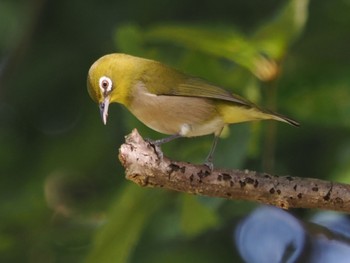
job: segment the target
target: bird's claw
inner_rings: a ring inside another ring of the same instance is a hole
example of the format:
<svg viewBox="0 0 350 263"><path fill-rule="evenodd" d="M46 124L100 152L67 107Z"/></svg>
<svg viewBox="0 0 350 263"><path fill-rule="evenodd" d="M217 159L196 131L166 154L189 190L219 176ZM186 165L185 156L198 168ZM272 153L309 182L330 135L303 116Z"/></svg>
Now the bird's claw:
<svg viewBox="0 0 350 263"><path fill-rule="evenodd" d="M144 140L149 143L149 144L154 150L156 154L160 161L161 160L162 160L164 155L163 154L163 153L160 147L161 143L159 143L159 140L154 140L147 138Z"/></svg>
<svg viewBox="0 0 350 263"><path fill-rule="evenodd" d="M204 163L205 166L209 168L210 172L213 172L214 168L213 162L212 161L207 159Z"/></svg>

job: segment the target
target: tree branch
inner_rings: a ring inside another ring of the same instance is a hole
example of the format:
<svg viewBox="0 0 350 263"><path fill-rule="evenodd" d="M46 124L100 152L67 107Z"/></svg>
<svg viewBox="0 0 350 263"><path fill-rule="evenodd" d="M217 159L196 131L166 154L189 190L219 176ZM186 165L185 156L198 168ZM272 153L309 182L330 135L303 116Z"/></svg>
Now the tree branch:
<svg viewBox="0 0 350 263"><path fill-rule="evenodd" d="M229 170L215 169L211 172L206 166L174 161L164 157L159 148L155 149L153 145L143 139L135 129L131 134L126 137L126 143L121 146L119 152L119 158L126 171L126 178L143 187L162 187L173 190L189 193L237 200L239 199L253 201L276 206L284 209L293 208L314 208L341 211L350 213L350 185L349 185L311 178L304 178L288 176L278 176L252 171Z"/></svg>

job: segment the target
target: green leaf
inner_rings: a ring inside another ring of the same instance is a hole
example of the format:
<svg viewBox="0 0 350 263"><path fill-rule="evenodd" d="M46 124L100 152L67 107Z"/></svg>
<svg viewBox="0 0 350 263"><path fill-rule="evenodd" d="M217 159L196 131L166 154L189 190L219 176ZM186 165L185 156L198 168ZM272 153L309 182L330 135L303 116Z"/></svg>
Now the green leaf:
<svg viewBox="0 0 350 263"><path fill-rule="evenodd" d="M189 195L182 195L182 199L183 203L182 205L181 224L182 229L185 234L189 236L194 236L199 234L206 230L211 228L215 226L219 223L219 218L216 213L214 209L208 205L204 203L200 202L197 196Z"/></svg>
<svg viewBox="0 0 350 263"><path fill-rule="evenodd" d="M1 51L13 48L18 42L20 37L24 30L26 23L28 23L27 18L24 11L23 4L18 3L15 1L1 1L0 4L0 51Z"/></svg>
<svg viewBox="0 0 350 263"><path fill-rule="evenodd" d="M349 81L348 77L343 77L340 75L332 76L325 75L325 76L321 83L315 81L307 85L303 84L295 84L302 86L304 90L303 94L298 93L291 95L285 103L288 108L293 109L295 115L304 120L308 120L308 124L321 124L324 126L334 127L338 126L343 127L350 127L350 121L349 116L350 112L349 99L350 101L349 87L348 85ZM295 108L296 102L298 106Z"/></svg>
<svg viewBox="0 0 350 263"><path fill-rule="evenodd" d="M209 55L230 60L252 72L255 76L264 81L275 78L279 70L276 61L280 60L286 53L289 47L301 33L305 25L307 18L307 14L308 0L291 0L284 6L274 19L272 19L258 29L252 38L245 36L238 31L231 27L214 26L172 25L160 25L152 27L150 29L142 31L136 26L132 25L126 25L118 28L116 35L117 44L121 49L133 54L138 54L142 53L141 43L159 44L165 42L191 50L200 51Z"/></svg>
<svg viewBox="0 0 350 263"><path fill-rule="evenodd" d="M141 29L136 25L132 24L127 24L122 26L118 27L114 35L114 43L115 41L117 47L124 52L127 53L135 55L141 55L145 53L145 51L143 47L143 38Z"/></svg>
<svg viewBox="0 0 350 263"><path fill-rule="evenodd" d="M264 24L257 30L252 38L254 45L262 52L270 58L278 61L283 58L291 44L299 37L305 26L308 15L308 6L309 0L290 0L281 10L276 17Z"/></svg>
<svg viewBox="0 0 350 263"><path fill-rule="evenodd" d="M174 25L163 25L159 26L156 26L145 32L145 40L152 43L163 42L168 42L188 49L200 51L213 56L230 60L235 63L250 70L255 74L256 63L261 64L260 60L263 59L264 64L268 63L264 57L262 57L258 50L248 41L246 37L233 28L200 26Z"/></svg>
<svg viewBox="0 0 350 263"><path fill-rule="evenodd" d="M156 210L157 210L166 202L167 198L164 197L164 192L153 189L144 189L131 184L129 184L120 195L117 199L108 217L108 220L105 225L101 227L95 238L93 248L89 254L86 262L90 263L101 262L107 263L111 262L116 263L126 262L137 243L143 230L146 226L148 221Z"/></svg>

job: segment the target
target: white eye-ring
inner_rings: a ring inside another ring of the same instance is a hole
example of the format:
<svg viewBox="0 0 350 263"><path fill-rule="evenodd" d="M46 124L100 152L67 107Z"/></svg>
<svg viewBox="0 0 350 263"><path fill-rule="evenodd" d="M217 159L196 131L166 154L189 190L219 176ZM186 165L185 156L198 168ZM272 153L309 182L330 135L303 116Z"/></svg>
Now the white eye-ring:
<svg viewBox="0 0 350 263"><path fill-rule="evenodd" d="M99 86L103 94L106 95L111 92L112 88L112 80L109 78L105 76L102 76L99 80Z"/></svg>

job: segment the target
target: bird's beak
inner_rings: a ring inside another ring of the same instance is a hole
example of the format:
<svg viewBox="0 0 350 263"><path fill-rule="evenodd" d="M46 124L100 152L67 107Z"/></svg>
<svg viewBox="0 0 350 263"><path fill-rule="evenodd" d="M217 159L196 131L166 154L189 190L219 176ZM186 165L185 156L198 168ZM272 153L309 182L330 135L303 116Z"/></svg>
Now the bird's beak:
<svg viewBox="0 0 350 263"><path fill-rule="evenodd" d="M106 126L108 114L108 109L110 101L110 97L108 96L107 95L104 99L104 101L99 104L100 114L103 122Z"/></svg>

